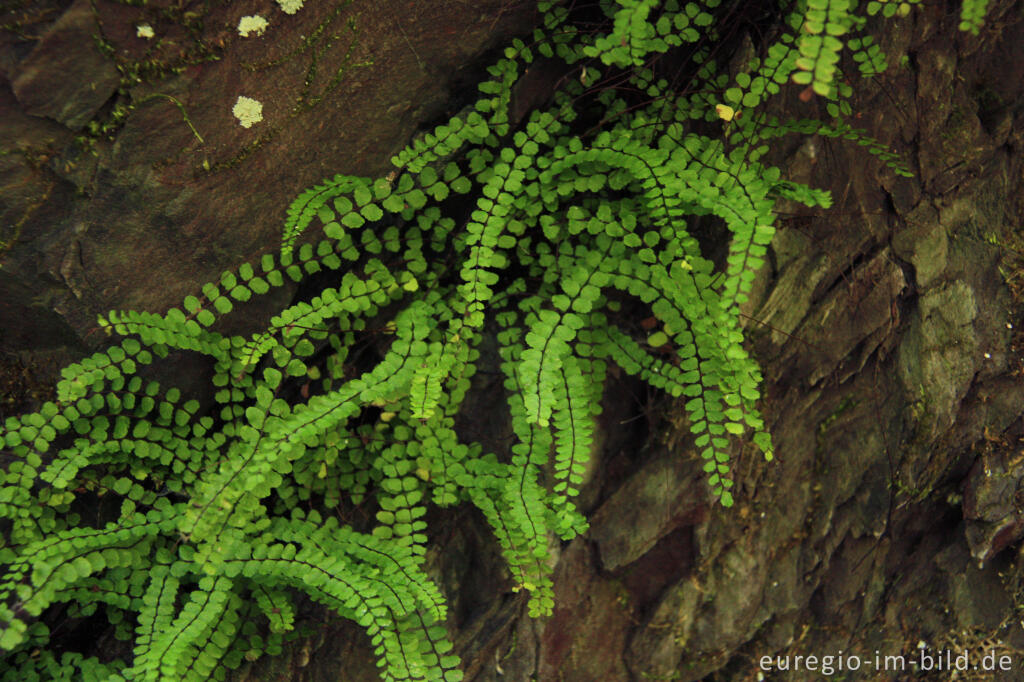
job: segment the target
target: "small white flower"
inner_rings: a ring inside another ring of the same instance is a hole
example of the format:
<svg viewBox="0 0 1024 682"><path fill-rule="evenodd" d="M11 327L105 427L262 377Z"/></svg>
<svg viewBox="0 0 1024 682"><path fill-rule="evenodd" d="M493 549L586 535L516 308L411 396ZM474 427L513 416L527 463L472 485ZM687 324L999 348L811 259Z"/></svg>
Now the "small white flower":
<svg viewBox="0 0 1024 682"><path fill-rule="evenodd" d="M917 648L920 649L924 649L928 647L928 646L923 640L919 640L917 644Z"/></svg>
<svg viewBox="0 0 1024 682"><path fill-rule="evenodd" d="M1006 322L1006 327L1007 329L1011 329L1013 328L1012 324L1008 322L1007 324Z"/></svg>
<svg viewBox="0 0 1024 682"><path fill-rule="evenodd" d="M251 16L243 16L240 20L237 29L239 34L243 37L248 37L252 34L258 35L262 35L269 23L261 15L253 15Z"/></svg>
<svg viewBox="0 0 1024 682"><path fill-rule="evenodd" d="M983 354L986 359L991 359L991 354L987 352Z"/></svg>
<svg viewBox="0 0 1024 682"><path fill-rule="evenodd" d="M293 14L303 7L303 0L276 0L284 13L289 14Z"/></svg>
<svg viewBox="0 0 1024 682"><path fill-rule="evenodd" d="M147 39L151 39L155 37L155 34L152 27L148 23L144 23L137 26L137 37Z"/></svg>
<svg viewBox="0 0 1024 682"><path fill-rule="evenodd" d="M262 103L254 99L243 96L239 96L232 110L233 115L238 119L241 126L245 128L249 128L255 123L262 121Z"/></svg>

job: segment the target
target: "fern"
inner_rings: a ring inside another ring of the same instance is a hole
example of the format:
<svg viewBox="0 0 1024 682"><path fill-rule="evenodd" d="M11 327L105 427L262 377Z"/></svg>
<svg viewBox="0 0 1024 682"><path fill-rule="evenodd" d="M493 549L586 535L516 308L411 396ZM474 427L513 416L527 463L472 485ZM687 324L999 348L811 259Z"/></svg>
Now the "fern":
<svg viewBox="0 0 1024 682"><path fill-rule="evenodd" d="M966 0L962 3L959 28L962 31L968 31L975 35L979 33L986 13L988 8L989 0Z"/></svg>
<svg viewBox="0 0 1024 682"><path fill-rule="evenodd" d="M5 543L0 552L0 646L8 652L8 679L200 680L219 677L245 660L276 651L297 631L296 595L303 594L366 629L386 680L454 680L462 678L445 629L446 601L425 571L428 508L466 503L476 506L494 533L516 589L529 593L529 613L540 617L553 611L550 543L584 533L588 523L573 503L585 479L602 395L612 365L682 401L713 499L733 505L732 457L744 440L772 459L771 438L759 410L761 370L744 348L740 311L767 256L778 198L827 208L829 193L782 179L780 170L761 163L771 141L786 134L821 135L855 141L901 175L909 172L887 148L848 124L850 87L839 81L844 49L866 76L882 71L886 61L848 0L801 1L745 69L730 77L712 57L721 2L621 0L600 3L608 22L604 33L579 30L567 4L545 1L532 45L516 40L492 66L473 106L395 154L393 174L376 179L339 175L302 193L287 211L281 252L226 272L166 313L110 312L99 324L122 341L63 370L56 401L3 424L0 441L9 463L0 482ZM75 653L52 654L44 615L52 605L69 602L84 615L101 609L133 647L130 660L102 662ZM463 440L455 425L491 346L496 346L513 443L500 453ZM253 298L319 273L327 283L314 296L290 304L250 337L221 333L219 321ZM513 85L538 55L579 69L544 109L518 123L510 115ZM213 364L214 403L207 406L144 377L147 367L175 351L203 354ZM765 102L792 82L825 98L831 121L779 120L763 112ZM681 94L659 71L658 55L682 47L693 57L693 80ZM712 262L691 230L691 220L713 215L728 243L721 263ZM371 522L357 531L328 512L361 505ZM964 4L964 29L977 31L986 3ZM106 516L90 525L79 515L84 505L101 506ZM905 4L868 3L867 13L896 14ZM636 332L636 311L657 321L649 333ZM321 229L312 242L298 243L315 225Z"/></svg>
<svg viewBox="0 0 1024 682"><path fill-rule="evenodd" d="M844 44L841 38L853 28L856 18L850 12L852 3L848 0L806 0L806 8L794 15L793 24L799 35L795 48L800 53L794 62L799 71L793 74L793 82L811 86L818 95L827 96L831 94L839 60Z"/></svg>

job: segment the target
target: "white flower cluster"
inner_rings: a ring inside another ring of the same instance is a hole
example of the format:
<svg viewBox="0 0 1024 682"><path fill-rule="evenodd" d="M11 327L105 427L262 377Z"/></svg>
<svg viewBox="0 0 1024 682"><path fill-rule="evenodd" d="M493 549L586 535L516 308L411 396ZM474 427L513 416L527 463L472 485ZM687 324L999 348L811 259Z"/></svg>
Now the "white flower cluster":
<svg viewBox="0 0 1024 682"><path fill-rule="evenodd" d="M258 36L263 34L268 24L267 20L258 14L251 16L243 16L240 20L237 29L239 34L243 37L249 37L252 33Z"/></svg>
<svg viewBox="0 0 1024 682"><path fill-rule="evenodd" d="M303 0L276 0L284 13L289 14L293 14L303 7Z"/></svg>
<svg viewBox="0 0 1024 682"><path fill-rule="evenodd" d="M239 120L239 124L245 128L249 128L255 123L262 121L262 103L254 99L243 96L239 96L232 110L233 115Z"/></svg>
<svg viewBox="0 0 1024 682"><path fill-rule="evenodd" d="M137 25L137 37L147 39L151 39L155 37L155 34L153 29L148 23L145 23Z"/></svg>

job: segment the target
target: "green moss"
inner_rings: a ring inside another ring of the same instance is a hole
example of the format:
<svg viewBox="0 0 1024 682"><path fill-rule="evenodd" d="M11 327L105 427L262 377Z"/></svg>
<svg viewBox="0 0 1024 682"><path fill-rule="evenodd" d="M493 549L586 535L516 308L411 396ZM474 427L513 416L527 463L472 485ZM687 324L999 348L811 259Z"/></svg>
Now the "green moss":
<svg viewBox="0 0 1024 682"><path fill-rule="evenodd" d="M860 403L860 400L850 396L843 398L833 410L826 415L818 425L818 433L824 435L840 417L854 408Z"/></svg>

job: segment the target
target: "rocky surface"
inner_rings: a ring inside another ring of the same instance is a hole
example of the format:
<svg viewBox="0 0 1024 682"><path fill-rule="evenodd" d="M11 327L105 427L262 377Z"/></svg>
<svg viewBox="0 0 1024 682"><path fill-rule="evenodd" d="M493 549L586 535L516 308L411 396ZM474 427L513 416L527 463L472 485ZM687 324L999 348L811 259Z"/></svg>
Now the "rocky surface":
<svg viewBox="0 0 1024 682"><path fill-rule="evenodd" d="M368 5L347 0L316 3L293 15L286 15L270 0L229 4L217 2L155 3L148 8L79 0L65 9L51 7L49 13L27 1L3 39L5 84L0 85L0 130L5 143L0 201L6 215L0 238L4 277L0 281L0 299L17 298L5 282L16 281L36 291L41 311L56 311L80 337L91 333L97 314L116 308L165 310L227 267L275 248L286 206L301 190L337 172L378 176L390 170L389 157L403 147L418 127L446 115L480 74L468 72L483 65L472 58L531 26L532 6L498 1L415 3L388 0ZM263 102L263 121L244 129L231 113L239 95ZM258 13L270 19L264 35L242 38L236 31L240 16ZM142 24L152 27L152 39L138 36ZM41 339L23 339L17 347L28 348ZM99 134L74 134L84 127Z"/></svg>
<svg viewBox="0 0 1024 682"><path fill-rule="evenodd" d="M557 570L558 608L547 623L516 621L494 639L494 663L481 669L475 680L756 680L763 655L906 655L906 672L862 672L854 679L908 679L921 652L968 651L974 665L986 654L1011 657L1013 670L999 674L971 670L958 679L1024 679L1024 632L1018 619L1024 565L1016 550L1024 531L1021 401L1020 270L1023 120L1019 78L1024 29L1017 12L1003 3L979 40L957 35L952 18L927 10L895 25L886 40L895 60L906 53L909 68L861 85L854 109L866 113L858 123L904 154L917 176L900 179L853 144L821 138L798 142L785 161L792 178L831 189L837 206L820 214L785 206L760 300L750 306L748 334L767 371L766 408L776 440L778 462L744 461L736 508L726 513L708 505L699 483L699 459L671 424L678 409L668 407L663 442L649 445L622 484L607 486L593 514L591 532L564 549ZM781 106L790 116L808 115L816 104L794 99ZM818 679L807 670L779 674L783 680ZM606 468L624 455L606 448Z"/></svg>
<svg viewBox="0 0 1024 682"><path fill-rule="evenodd" d="M794 179L832 190L837 206L824 213L783 206L772 258L748 311L750 344L766 368L765 411L774 433L778 462L739 458L735 509L712 507L678 407L659 402L637 415L631 401L610 399L602 422L603 448L583 499L592 516L590 534L559 548L554 616L531 621L522 596L513 593L487 529L471 510L449 511L430 520L437 545L430 562L451 601L451 625L470 680L756 680L761 655L917 655L921 646L1012 656L1012 673L960 679L1024 679L1024 635L1017 614L1024 601L1024 510L1021 402L1024 397L1024 232L1024 98L1024 23L1012 2L993 2L990 19L978 38L961 35L942 6L922 6L891 27L883 46L907 68L856 86L860 124L909 160L916 177L899 178L855 144L816 137L777 149ZM179 3L161 8L75 1L24 3L0 45L0 216L0 343L4 386L30 394L57 362L98 344L91 332L96 314L117 306L164 310L225 267L276 247L284 207L297 191L336 171L378 175L418 125L459 108L458 94L484 50L529 26L530 8L498 2L317 2L290 18L269 2ZM243 679L372 680L375 674L364 635L343 621L242 672ZM60 90L45 85L60 68L92 69L94 88ZM237 95L264 101L263 121L246 130L230 114ZM234 30L239 16L259 12L272 21L264 37L241 39ZM794 117L818 114L823 105L795 95L779 107ZM99 46L78 39L71 54L61 49L70 36L102 35ZM270 300L248 320L254 326L282 301ZM137 36L140 23L151 24L154 39ZM623 383L616 397L640 390Z"/></svg>
<svg viewBox="0 0 1024 682"><path fill-rule="evenodd" d="M119 84L119 74L114 62L106 58L95 43L93 36L97 28L91 4L88 0L76 0L57 20L44 31L28 55L12 69L10 86L25 113L54 120L75 131L82 129L115 93Z"/></svg>

